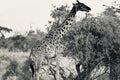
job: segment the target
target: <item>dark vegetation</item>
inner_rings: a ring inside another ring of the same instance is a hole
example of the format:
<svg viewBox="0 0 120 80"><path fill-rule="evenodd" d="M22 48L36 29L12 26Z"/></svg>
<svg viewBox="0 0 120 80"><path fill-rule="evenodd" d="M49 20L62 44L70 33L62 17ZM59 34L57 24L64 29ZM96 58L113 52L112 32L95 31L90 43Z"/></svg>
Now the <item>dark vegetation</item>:
<svg viewBox="0 0 120 80"><path fill-rule="evenodd" d="M0 48L7 49L9 49L7 50L11 52L12 51L16 52L17 51L24 51L25 52L31 49L31 48L36 41L42 39L45 35L47 33L41 32L41 31L37 29L36 32L36 33L35 35L35 31L31 30L28 32L27 36L22 35L18 34L20 35L15 35L7 38L3 37L4 35L3 33L0 39ZM4 29L3 27L2 31Z"/></svg>
<svg viewBox="0 0 120 80"><path fill-rule="evenodd" d="M120 80L120 18L119 13L120 15L120 4L117 8L113 6L107 6L104 12L103 12L99 15L95 17L90 14L86 14L86 16L81 20L77 22L74 22L74 24L71 31L63 37L62 41L63 43L61 44L65 46L64 52L63 50L62 54L65 56L68 56L73 57L78 63L76 64L76 68L78 75L73 79L78 80L93 80L100 77L103 74L96 76L91 76L92 73L95 68L99 69L101 66L105 66L105 69L103 75L104 73L108 74L109 79L107 78L103 80ZM0 34L2 35L0 39L0 48L6 48L10 51L28 51L36 41L42 39L45 35L45 33L40 31L39 29L35 35L34 32L35 31L28 31L30 32L26 35L28 36L18 35L7 38L4 37L2 33ZM55 21L49 21L49 26L47 29L48 31L58 26L64 20L66 15L68 14L69 10L67 5L56 8L54 5L54 10L52 11L51 16L54 20ZM2 27L0 27L0 31L4 30L8 32L12 30ZM61 75L64 80L69 80L66 78L61 73ZM83 71L80 71L79 67L80 67L81 64L83 68ZM26 80L28 80L27 77L28 76L24 76ZM15 66L16 68L16 62L15 64L11 64ZM27 69L26 67L24 71ZM11 68L13 67L8 67Z"/></svg>

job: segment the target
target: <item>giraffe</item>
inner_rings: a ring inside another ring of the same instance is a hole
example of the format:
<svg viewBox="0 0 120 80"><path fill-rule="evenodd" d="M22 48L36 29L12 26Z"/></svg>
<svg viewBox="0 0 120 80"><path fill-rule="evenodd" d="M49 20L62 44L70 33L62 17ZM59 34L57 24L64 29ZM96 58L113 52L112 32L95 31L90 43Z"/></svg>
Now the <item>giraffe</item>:
<svg viewBox="0 0 120 80"><path fill-rule="evenodd" d="M77 0L77 3L73 3L73 6L70 12L66 18L63 23L56 28L54 28L48 32L48 34L40 41L38 40L32 48L31 51L29 58L30 65L31 71L32 69L33 80L48 80L50 79L47 79L47 75L46 78L46 79L41 79L41 75L39 74L42 74L42 66L43 62L46 62L49 66L50 64L49 62L50 58L55 57L56 53L55 54L55 49L58 49L55 47L59 47L59 44L58 44L61 40L64 35L69 31L70 31L71 26L74 20L75 16L78 10L79 11L83 11L88 12L92 9L86 5L82 3ZM48 67L48 72L47 72L49 75L49 69Z"/></svg>

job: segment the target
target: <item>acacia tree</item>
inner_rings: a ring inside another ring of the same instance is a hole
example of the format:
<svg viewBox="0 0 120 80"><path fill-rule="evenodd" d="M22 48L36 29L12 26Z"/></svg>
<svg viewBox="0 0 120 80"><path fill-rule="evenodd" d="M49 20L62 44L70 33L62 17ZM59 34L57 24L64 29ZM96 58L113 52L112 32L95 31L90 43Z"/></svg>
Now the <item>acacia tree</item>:
<svg viewBox="0 0 120 80"><path fill-rule="evenodd" d="M8 33L13 30L5 27L0 26L0 32L2 36L1 38L4 38L5 37L3 33L4 32L8 32Z"/></svg>
<svg viewBox="0 0 120 80"><path fill-rule="evenodd" d="M8 32L8 33L13 30L5 27L0 26L0 35L1 33L0 42L0 47L7 47L5 43L6 42L4 32Z"/></svg>

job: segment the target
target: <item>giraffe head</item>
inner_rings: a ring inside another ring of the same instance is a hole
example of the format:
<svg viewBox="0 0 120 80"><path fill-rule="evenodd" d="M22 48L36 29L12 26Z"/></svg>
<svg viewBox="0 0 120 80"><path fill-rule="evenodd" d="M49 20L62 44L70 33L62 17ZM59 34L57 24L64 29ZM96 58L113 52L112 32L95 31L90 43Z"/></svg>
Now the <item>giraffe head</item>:
<svg viewBox="0 0 120 80"><path fill-rule="evenodd" d="M76 12L79 11L83 11L88 12L92 9L86 5L85 4L80 2L77 0L77 3L73 3L73 7Z"/></svg>

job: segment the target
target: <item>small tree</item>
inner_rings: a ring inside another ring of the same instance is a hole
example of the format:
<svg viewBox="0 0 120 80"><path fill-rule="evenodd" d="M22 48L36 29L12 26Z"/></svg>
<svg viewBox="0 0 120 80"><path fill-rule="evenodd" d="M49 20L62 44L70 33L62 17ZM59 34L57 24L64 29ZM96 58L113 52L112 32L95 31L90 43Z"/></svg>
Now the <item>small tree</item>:
<svg viewBox="0 0 120 80"><path fill-rule="evenodd" d="M53 19L53 21L49 21L47 22L51 25L47 28L48 32L51 28L52 30L56 27L60 27L58 26L64 21L66 17L69 12L69 11L68 7L69 9L68 5L62 5L61 7L56 7L55 5L53 10L52 10L50 15Z"/></svg>
<svg viewBox="0 0 120 80"><path fill-rule="evenodd" d="M0 47L2 47L6 48L7 46L5 37L4 32L8 32L8 33L13 30L5 27L0 26L0 35L1 33L0 42Z"/></svg>

